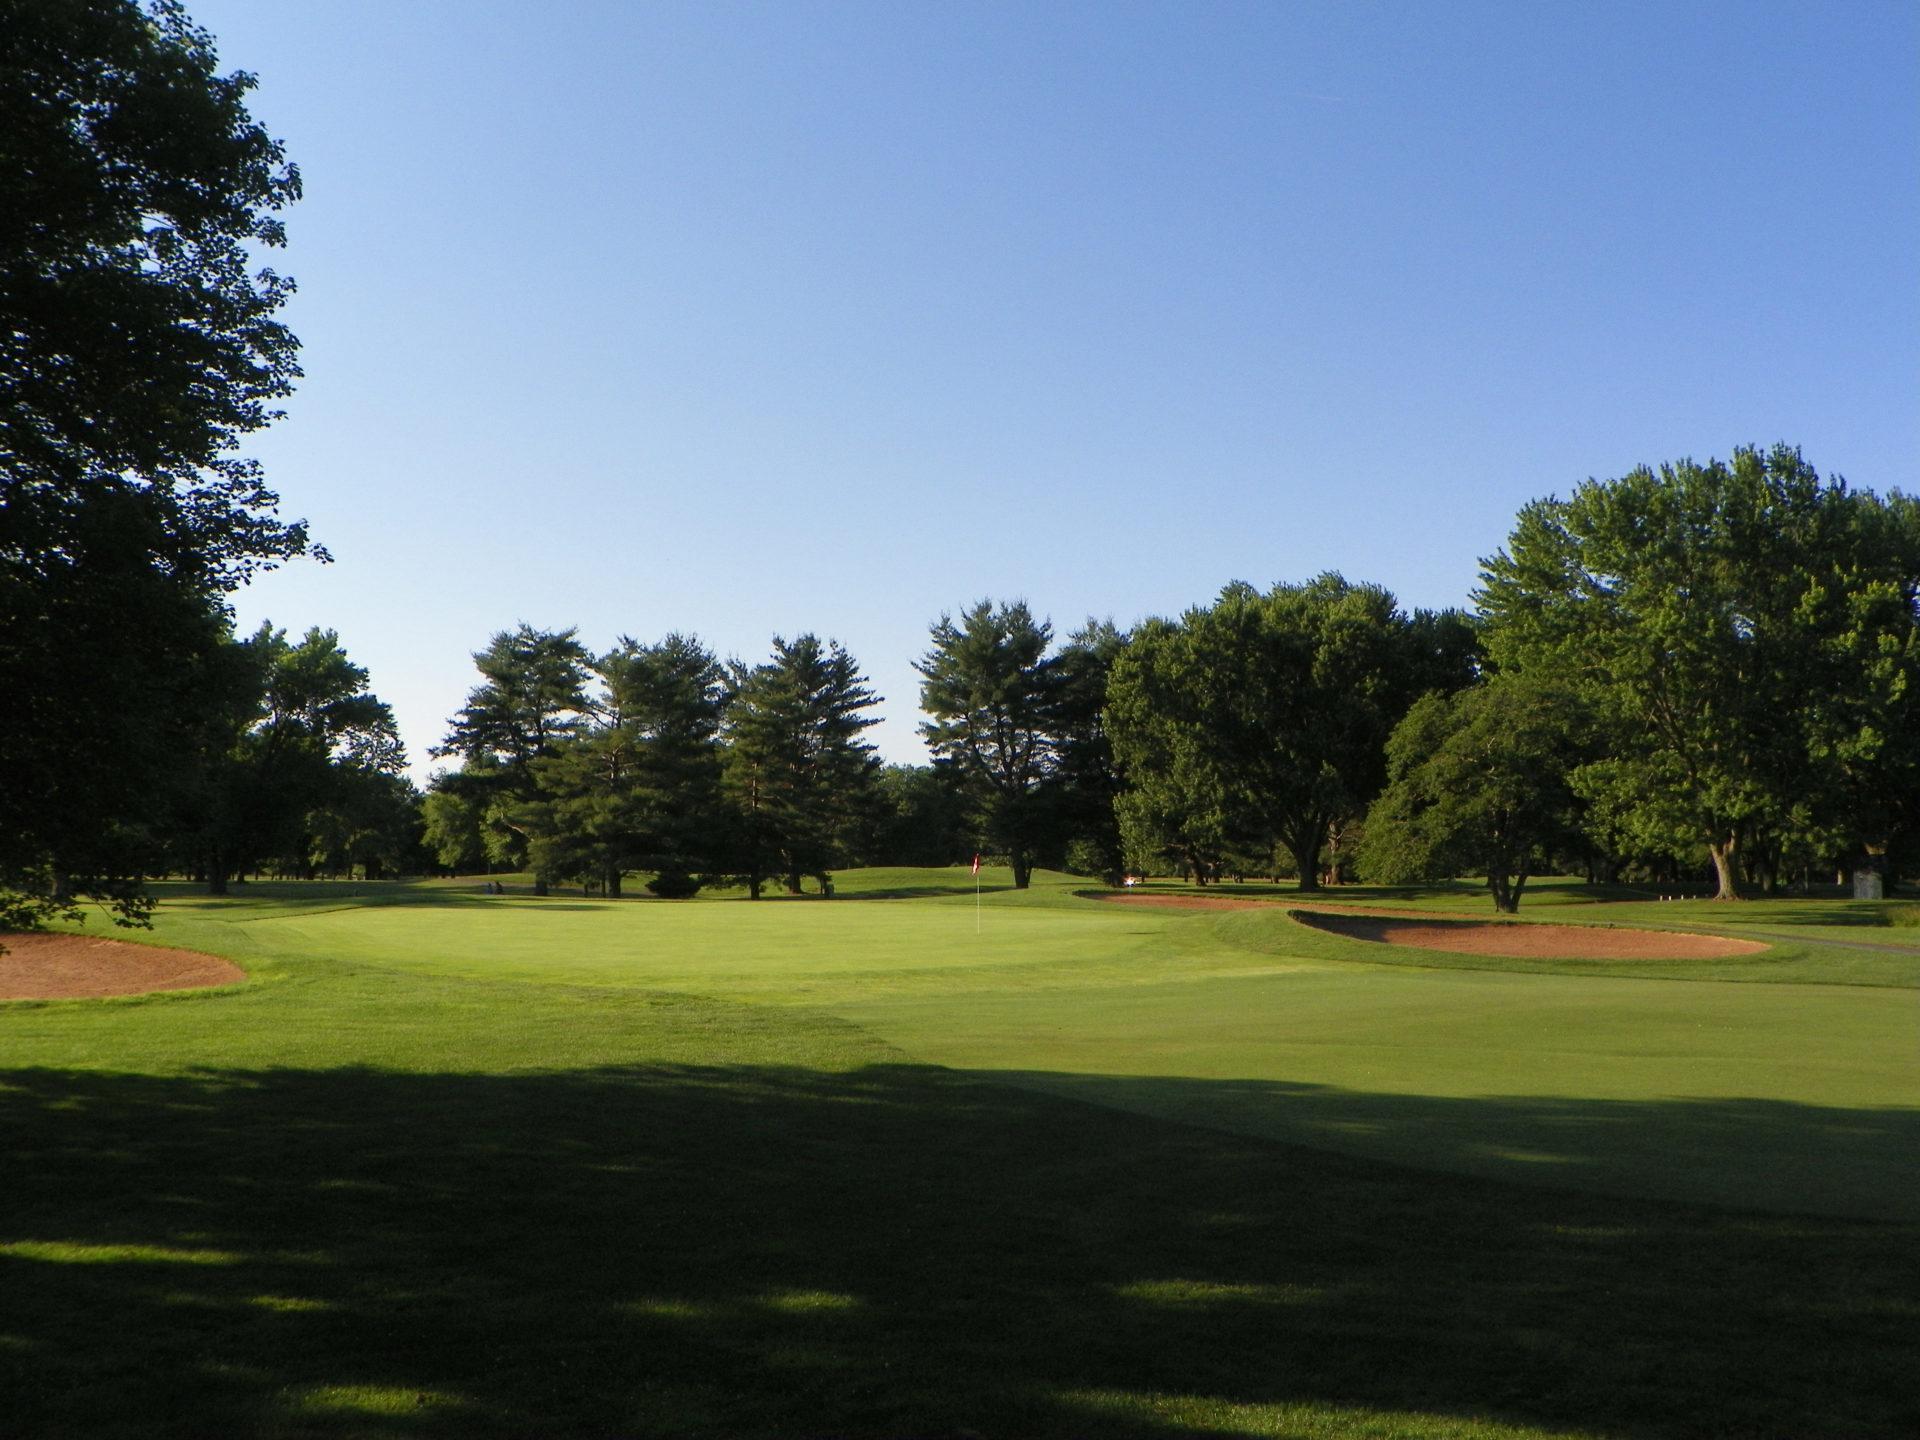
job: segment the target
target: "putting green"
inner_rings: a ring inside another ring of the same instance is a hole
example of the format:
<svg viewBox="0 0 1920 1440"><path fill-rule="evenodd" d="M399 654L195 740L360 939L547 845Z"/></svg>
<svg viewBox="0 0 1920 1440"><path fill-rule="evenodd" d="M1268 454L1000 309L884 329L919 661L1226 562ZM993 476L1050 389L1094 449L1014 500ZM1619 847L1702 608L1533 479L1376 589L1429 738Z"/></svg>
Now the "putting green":
<svg viewBox="0 0 1920 1440"><path fill-rule="evenodd" d="M1272 914L1139 910L1078 899L1063 878L1026 894L939 892L949 875L857 876L850 885L914 898L761 903L484 899L467 891L392 891L391 902L181 899L164 907L159 939L240 959L258 983L177 1012L181 1057L448 1067L554 1064L596 994L676 993L851 1022L897 1054L1123 1109L1426 1167L1612 1193L1849 1216L1920 1217L1920 992L1894 984L1728 983L1640 978L1663 967L1636 965L1627 974L1537 973L1376 962L1381 948L1318 933ZM75 1013L46 1027L14 1027L18 1059L71 1062L97 1043L104 1058L137 1054L160 1030L131 1016ZM1771 956L1675 971L1793 980L1803 962ZM594 1032L592 1055L618 1060L619 1034ZM463 1033L498 1030L481 1059ZM1853 950L1835 964L1879 963Z"/></svg>

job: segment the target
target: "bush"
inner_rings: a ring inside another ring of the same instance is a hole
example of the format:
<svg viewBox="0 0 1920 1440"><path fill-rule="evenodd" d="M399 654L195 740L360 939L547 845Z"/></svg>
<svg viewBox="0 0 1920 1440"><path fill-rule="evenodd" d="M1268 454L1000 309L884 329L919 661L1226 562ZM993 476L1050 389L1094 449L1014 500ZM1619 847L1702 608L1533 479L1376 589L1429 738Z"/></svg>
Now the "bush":
<svg viewBox="0 0 1920 1440"><path fill-rule="evenodd" d="M646 883L646 888L658 897L667 899L690 898L699 892L703 885L703 880L682 872L662 872Z"/></svg>

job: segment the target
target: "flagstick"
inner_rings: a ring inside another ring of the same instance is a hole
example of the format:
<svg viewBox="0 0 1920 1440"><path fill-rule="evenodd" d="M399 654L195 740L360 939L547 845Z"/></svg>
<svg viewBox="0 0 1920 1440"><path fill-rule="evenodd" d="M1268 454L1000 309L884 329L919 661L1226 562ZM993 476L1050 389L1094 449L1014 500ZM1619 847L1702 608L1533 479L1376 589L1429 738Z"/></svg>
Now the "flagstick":
<svg viewBox="0 0 1920 1440"><path fill-rule="evenodd" d="M977 866L975 870L976 888L976 934L980 934L981 928L980 901L980 884L979 871Z"/></svg>

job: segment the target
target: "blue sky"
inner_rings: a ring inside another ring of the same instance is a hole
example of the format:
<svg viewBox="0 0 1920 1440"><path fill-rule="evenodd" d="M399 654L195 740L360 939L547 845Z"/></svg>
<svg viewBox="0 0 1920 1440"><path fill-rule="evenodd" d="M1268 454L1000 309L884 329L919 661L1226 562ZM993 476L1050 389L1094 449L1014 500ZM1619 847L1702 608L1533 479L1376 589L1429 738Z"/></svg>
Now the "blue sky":
<svg viewBox="0 0 1920 1440"><path fill-rule="evenodd" d="M666 4L192 0L228 67L260 75L252 109L303 169L307 196L287 217L306 378L282 421L254 442L285 502L338 557L271 575L237 598L239 623L334 627L396 711L417 762L475 681L469 654L515 623L578 628L590 647L692 631L723 655L762 659L774 632L839 638L887 698L876 739L889 759L919 760L916 675L931 620L983 596L1025 598L1064 634L1092 614L1127 623L1207 600L1232 578L1264 585L1332 570L1389 586L1407 606L1461 605L1524 502L1638 465L1784 439L1859 487L1914 489L1920 418L1920 8L1909 4Z"/></svg>

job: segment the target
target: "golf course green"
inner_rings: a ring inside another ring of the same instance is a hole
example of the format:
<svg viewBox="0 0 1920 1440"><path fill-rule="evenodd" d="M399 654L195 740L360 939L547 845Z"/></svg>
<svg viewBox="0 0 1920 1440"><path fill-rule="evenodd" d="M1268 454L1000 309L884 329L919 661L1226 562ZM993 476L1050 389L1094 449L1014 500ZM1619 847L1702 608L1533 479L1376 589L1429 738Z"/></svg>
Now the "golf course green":
<svg viewBox="0 0 1920 1440"><path fill-rule="evenodd" d="M167 890L150 940L235 960L247 982L201 993L0 1003L0 1432L27 1435L1905 1435L1920 1417L1920 937L1896 907L1808 901L1658 905L1545 887L1528 918L1749 935L1770 948L1715 960L1550 961L1401 950L1333 935L1289 919L1290 887L1256 910L1116 906L1053 874L1016 893L1003 874L905 870L844 875L836 899L662 901L483 895L479 883L242 886L228 899ZM1464 889L1331 898L1459 911L1474 904Z"/></svg>

